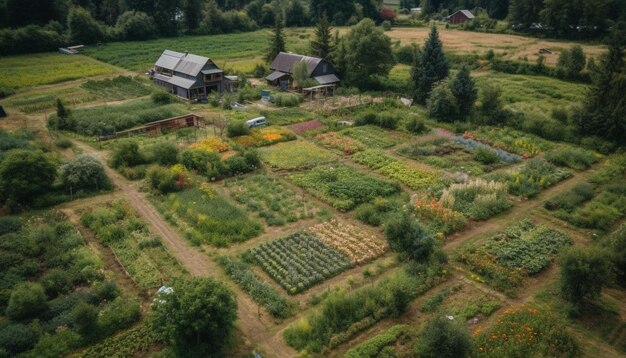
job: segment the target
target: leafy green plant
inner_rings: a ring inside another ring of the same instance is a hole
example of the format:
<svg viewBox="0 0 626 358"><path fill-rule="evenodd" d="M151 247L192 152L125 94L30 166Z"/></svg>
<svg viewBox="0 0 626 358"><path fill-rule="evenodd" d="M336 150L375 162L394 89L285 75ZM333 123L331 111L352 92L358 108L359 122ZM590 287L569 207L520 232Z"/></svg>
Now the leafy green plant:
<svg viewBox="0 0 626 358"><path fill-rule="evenodd" d="M572 169L581 170L588 168L599 160L599 157L593 152L589 150L579 148L567 147L568 148L554 150L546 153L546 158L549 162L558 166L567 167Z"/></svg>

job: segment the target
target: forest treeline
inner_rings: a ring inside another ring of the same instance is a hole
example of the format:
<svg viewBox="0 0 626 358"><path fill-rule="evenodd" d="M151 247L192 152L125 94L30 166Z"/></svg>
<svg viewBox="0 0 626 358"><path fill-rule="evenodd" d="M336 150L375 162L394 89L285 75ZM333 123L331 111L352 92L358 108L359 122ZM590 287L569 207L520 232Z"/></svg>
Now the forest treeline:
<svg viewBox="0 0 626 358"><path fill-rule="evenodd" d="M272 27L279 15L284 21L284 25L290 27L315 25L323 13L328 14L329 20L334 26L353 25L367 17L378 23L395 20L398 12L408 14L410 8L421 7L421 14L413 16L420 20L441 19L459 9L469 9L493 20L506 20L511 31L540 34L545 36L569 38L600 38L626 18L626 1L618 0L401 0L399 10L392 10L384 6L380 0L134 0L0 0L0 55L48 51L69 44L86 44L112 41L143 40L148 38L252 31L264 27ZM470 28L485 27L481 22Z"/></svg>

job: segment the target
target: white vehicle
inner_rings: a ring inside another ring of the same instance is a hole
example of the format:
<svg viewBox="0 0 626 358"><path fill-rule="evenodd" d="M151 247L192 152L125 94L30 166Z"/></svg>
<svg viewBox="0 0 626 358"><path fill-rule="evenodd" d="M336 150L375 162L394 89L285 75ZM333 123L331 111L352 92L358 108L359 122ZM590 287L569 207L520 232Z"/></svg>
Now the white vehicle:
<svg viewBox="0 0 626 358"><path fill-rule="evenodd" d="M260 117L256 118L246 121L246 123L248 126L248 128L262 127L267 125L267 121L266 117Z"/></svg>

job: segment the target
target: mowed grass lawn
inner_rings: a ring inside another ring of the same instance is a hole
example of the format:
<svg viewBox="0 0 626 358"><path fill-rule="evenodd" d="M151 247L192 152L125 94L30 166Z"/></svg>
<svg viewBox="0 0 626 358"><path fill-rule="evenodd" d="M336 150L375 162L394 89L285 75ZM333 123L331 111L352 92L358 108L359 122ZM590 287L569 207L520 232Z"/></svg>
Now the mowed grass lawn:
<svg viewBox="0 0 626 358"><path fill-rule="evenodd" d="M117 73L122 71L118 68L83 55L67 55L56 53L43 53L39 54L34 54L5 57L0 57L0 86L5 86L16 89L22 88L56 83L83 78Z"/></svg>
<svg viewBox="0 0 626 358"><path fill-rule="evenodd" d="M185 36L174 38L166 38L137 42L120 42L110 43L95 47L85 48L83 52L87 55L104 62L112 64L134 71L146 71L153 65L165 49L182 52L187 51L194 54L208 57L215 61L219 67L236 71L251 72L256 64L264 62L263 57L268 47L271 32L267 28L253 32L199 36ZM287 48L292 52L304 51L307 47L311 37L312 28L286 30L286 38Z"/></svg>

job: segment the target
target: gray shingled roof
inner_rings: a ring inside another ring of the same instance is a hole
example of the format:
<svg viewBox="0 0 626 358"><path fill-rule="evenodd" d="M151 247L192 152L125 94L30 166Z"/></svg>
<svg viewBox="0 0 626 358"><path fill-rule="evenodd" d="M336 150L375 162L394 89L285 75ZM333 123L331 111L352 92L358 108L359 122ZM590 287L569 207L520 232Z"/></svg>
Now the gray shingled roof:
<svg viewBox="0 0 626 358"><path fill-rule="evenodd" d="M271 65L270 64L270 69L274 71L278 71L291 74L293 73L293 69L298 62L305 61L307 64L309 75L311 75L314 70L317 66L322 60L321 58L306 56L301 55L292 53L280 52L273 61Z"/></svg>
<svg viewBox="0 0 626 358"><path fill-rule="evenodd" d="M159 67L189 75L195 77L210 60L209 58L191 54L187 54L169 50L165 50L157 61L155 65Z"/></svg>
<svg viewBox="0 0 626 358"><path fill-rule="evenodd" d="M278 71L275 71L266 77L266 80L270 81L274 81L284 76L288 75L288 73L286 73Z"/></svg>
<svg viewBox="0 0 626 358"><path fill-rule="evenodd" d="M319 84L323 85L337 83L340 81L336 75L332 74L327 74L329 75L325 75L314 77L314 78Z"/></svg>

